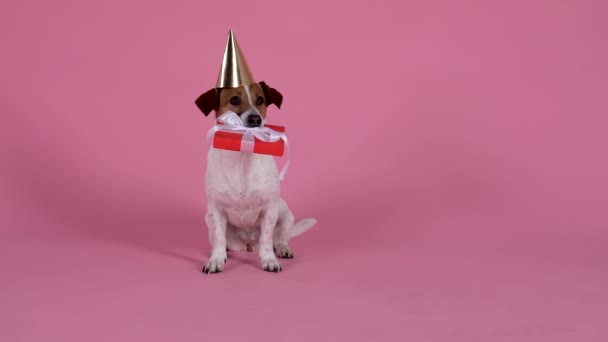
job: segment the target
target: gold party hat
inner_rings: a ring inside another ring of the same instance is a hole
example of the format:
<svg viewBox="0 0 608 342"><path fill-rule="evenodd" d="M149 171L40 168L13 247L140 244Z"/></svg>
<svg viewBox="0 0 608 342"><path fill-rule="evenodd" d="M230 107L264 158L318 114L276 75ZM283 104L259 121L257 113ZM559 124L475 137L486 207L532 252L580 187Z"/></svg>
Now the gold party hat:
<svg viewBox="0 0 608 342"><path fill-rule="evenodd" d="M218 78L216 88L234 88L245 85L256 83L248 66L246 61L241 52L239 45L234 36L234 35L231 29L229 32L220 72Z"/></svg>

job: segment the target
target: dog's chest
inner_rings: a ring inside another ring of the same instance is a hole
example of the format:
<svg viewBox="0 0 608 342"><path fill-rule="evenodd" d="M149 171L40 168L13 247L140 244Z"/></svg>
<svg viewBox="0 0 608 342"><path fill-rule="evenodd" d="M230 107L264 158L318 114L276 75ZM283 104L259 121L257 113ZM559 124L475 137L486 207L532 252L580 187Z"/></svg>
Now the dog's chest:
<svg viewBox="0 0 608 342"><path fill-rule="evenodd" d="M206 179L206 187L208 199L225 211L231 223L238 226L251 226L256 225L263 210L271 203L278 200L280 196L278 176L274 159L270 156L213 149L209 151Z"/></svg>

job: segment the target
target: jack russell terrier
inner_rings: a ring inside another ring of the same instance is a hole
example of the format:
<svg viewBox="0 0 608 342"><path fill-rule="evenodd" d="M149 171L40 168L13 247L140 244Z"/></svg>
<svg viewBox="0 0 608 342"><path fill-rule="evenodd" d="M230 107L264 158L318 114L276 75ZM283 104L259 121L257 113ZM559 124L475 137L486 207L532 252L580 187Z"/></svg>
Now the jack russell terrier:
<svg viewBox="0 0 608 342"><path fill-rule="evenodd" d="M294 254L288 243L290 239L313 227L318 222L311 218L294 223L294 216L281 196L279 175L273 156L260 154L219 149L211 147L208 154L205 184L208 206L205 218L208 230L211 249L211 256L202 271L206 273L215 273L223 271L227 258L227 251L258 251L263 270L271 272L278 272L282 269L277 258L292 258ZM197 106L206 116L215 110L216 118L228 111L236 113L246 127L263 127L267 111L267 106L273 104L280 108L283 98L280 93L263 82L259 82L232 88L214 88L199 96L195 102Z"/></svg>

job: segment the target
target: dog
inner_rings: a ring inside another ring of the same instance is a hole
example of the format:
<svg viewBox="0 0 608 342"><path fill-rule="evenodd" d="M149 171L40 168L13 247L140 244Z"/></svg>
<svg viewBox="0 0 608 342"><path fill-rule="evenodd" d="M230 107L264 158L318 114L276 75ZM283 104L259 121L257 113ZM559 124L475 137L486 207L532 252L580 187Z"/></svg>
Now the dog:
<svg viewBox="0 0 608 342"><path fill-rule="evenodd" d="M281 266L277 258L293 258L294 254L288 243L291 238L301 234L315 225L317 220L310 218L294 223L294 216L280 194L280 180L273 156L244 152L216 149L211 147L208 152L205 185L208 204L205 220L208 230L211 249L211 256L202 270L205 273L215 273L223 271L227 258L227 251L258 251L263 271L280 272ZM264 127L268 105L275 105L279 110L283 100L282 93L262 82L233 88L214 88L199 96L195 102L198 108L207 116L215 110L216 118L228 111L236 113L246 127Z"/></svg>

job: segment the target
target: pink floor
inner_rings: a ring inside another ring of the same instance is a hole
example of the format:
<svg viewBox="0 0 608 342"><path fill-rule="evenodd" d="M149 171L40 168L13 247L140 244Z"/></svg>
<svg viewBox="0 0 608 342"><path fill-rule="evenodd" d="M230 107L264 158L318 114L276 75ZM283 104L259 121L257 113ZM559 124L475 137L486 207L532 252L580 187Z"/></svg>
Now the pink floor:
<svg viewBox="0 0 608 342"><path fill-rule="evenodd" d="M3 1L0 11L0 342L203 341L239 341L586 342L608 342L608 134L606 6L602 1L378 1L232 2L112 0L104 1ZM270 110L269 121L286 127L292 150L291 166L282 190L297 218L316 217L320 224L292 242L297 258L284 261L281 274L263 273L254 253L231 254L224 273L208 276L200 272L209 252L204 223L205 134L213 122L195 109L194 98L214 85L229 27L233 29L255 77L284 92L284 107Z"/></svg>
<svg viewBox="0 0 608 342"><path fill-rule="evenodd" d="M318 206L298 202L297 211L317 214L322 224L293 243L297 258L283 263L284 271L278 275L262 272L254 254L231 254L225 272L210 277L199 272L207 254L200 214L169 201L129 209L129 203L78 203L91 198L73 199L73 211L54 212L53 219L25 222L2 232L0 249L2 253L2 302L0 340L4 341L193 341L221 339L226 341L275 339L294 341L602 341L608 336L605 320L608 315L608 264L604 241L577 241L559 230L541 237L525 231L535 229L516 221L507 222L444 212L423 212L424 208L404 206L398 213L380 209L372 200L359 202L354 196L335 197Z"/></svg>

